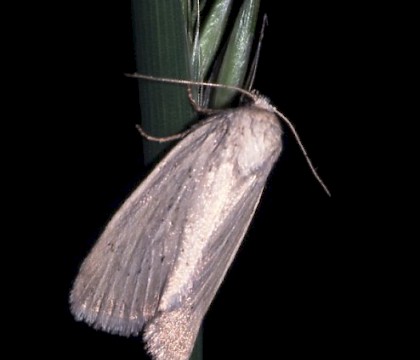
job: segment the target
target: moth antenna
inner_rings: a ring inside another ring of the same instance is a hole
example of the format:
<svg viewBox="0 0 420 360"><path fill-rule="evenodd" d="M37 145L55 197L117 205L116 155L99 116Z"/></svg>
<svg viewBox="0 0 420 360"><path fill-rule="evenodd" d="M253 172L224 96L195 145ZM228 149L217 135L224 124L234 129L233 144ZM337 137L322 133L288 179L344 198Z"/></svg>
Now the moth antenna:
<svg viewBox="0 0 420 360"><path fill-rule="evenodd" d="M254 93L235 86L229 85L196 81L158 77L141 74L137 73L131 74L124 74L128 77L168 83L201 86L205 86L228 89L237 91L242 94L248 96L253 102L257 102L259 98L258 95ZM285 122L292 132L300 148L313 175L330 198L331 194L328 188L318 174L310 159L304 146L295 128L290 120L285 115L275 108L273 106L273 111ZM137 124L138 131L147 139L152 141L163 142L172 141L183 137L191 131L187 130L181 133L166 137L155 137L148 134ZM201 107L197 106L196 101L192 101L193 106L200 112ZM193 96L189 96L191 101L192 97Z"/></svg>
<svg viewBox="0 0 420 360"><path fill-rule="evenodd" d="M133 78L137 78L154 81L167 83L188 85L199 86L205 86L225 89L232 90L236 91L250 98L254 102L258 101L258 96L249 91L236 86L223 84L214 83L189 80L158 77L146 75L138 73L134 73L132 74L124 74L128 77Z"/></svg>
<svg viewBox="0 0 420 360"><path fill-rule="evenodd" d="M322 187L327 194L327 195L331 197L331 194L329 190L323 181L318 174L310 159L304 146L295 128L290 120L282 113L276 109L274 108L274 112L284 121L292 132L302 152L311 171L314 176L318 182Z"/></svg>

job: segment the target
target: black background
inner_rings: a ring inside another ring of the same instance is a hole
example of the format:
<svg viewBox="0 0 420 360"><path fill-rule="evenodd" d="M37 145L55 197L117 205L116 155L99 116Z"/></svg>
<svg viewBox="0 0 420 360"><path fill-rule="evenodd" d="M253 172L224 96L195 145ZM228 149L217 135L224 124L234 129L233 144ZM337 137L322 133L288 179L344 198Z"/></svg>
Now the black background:
<svg viewBox="0 0 420 360"><path fill-rule="evenodd" d="M358 80L359 64L369 41L359 42L357 28L363 26L364 18L351 16L360 9L336 8L264 1L261 10L268 15L269 25L266 29L255 87L293 121L312 160L333 196L329 199L310 172L294 139L286 128L284 151L271 176L254 220L235 261L214 301L205 321L205 359L276 358L293 358L315 356L334 359L358 355L365 345L372 344L377 324L377 305L369 298L377 284L375 270L366 272L373 246L356 235L352 223L358 215L347 207L353 195L351 163L347 162L349 157L348 138L358 141L352 104L362 101L353 87ZM16 285L24 294L13 299L20 310L19 330L13 333L25 343L30 341L33 354L80 357L96 356L141 359L144 354L141 338L128 339L101 333L73 320L68 308L68 294L79 266L108 220L148 171L142 164L142 140L134 126L139 120L136 80L125 78L123 74L135 71L129 0L96 4L72 2L39 8L20 17L25 32L20 43L19 93L22 99L16 109L19 138L25 143L24 160L16 167L23 173L22 190L26 203L18 202L18 209L28 221L14 227L25 243L17 250L30 258L29 271L18 277L28 285ZM27 351L26 347L16 347L16 353Z"/></svg>

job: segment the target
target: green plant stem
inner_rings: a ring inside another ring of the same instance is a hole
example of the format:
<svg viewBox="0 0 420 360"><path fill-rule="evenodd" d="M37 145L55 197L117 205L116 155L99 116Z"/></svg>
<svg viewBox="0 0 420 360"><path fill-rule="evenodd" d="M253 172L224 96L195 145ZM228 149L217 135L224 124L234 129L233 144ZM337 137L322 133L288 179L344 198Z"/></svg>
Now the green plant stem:
<svg viewBox="0 0 420 360"><path fill-rule="evenodd" d="M190 79L190 60L185 22L181 7L177 1L153 0L140 1L132 0L136 66L139 73L161 77L165 77L177 79ZM184 86L147 81L139 81L139 97L141 112L141 123L145 131L154 136L163 136L172 135L179 132L191 121L193 114L192 109L187 96L187 92ZM146 164L150 164L160 157L167 144L144 141L144 159Z"/></svg>
<svg viewBox="0 0 420 360"><path fill-rule="evenodd" d="M152 0L146 0L142 1L132 0L134 36L137 72L144 74L179 79L190 79L190 59L184 14L178 1ZM165 136L175 134L183 130L193 117L193 112L184 86L145 81L139 81L139 99L141 111L141 124L145 131L154 136ZM161 144L144 140L143 144L145 164L151 164L161 157L168 143ZM202 334L201 329L190 360L202 360Z"/></svg>

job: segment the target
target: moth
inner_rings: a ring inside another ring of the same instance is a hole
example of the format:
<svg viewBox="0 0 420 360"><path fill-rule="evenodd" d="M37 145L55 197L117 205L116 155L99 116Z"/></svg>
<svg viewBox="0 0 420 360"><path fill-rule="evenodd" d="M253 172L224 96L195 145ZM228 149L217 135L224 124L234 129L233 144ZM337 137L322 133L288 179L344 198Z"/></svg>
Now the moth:
<svg viewBox="0 0 420 360"><path fill-rule="evenodd" d="M201 323L239 248L258 205L268 177L282 150L282 128L278 118L283 116L263 96L248 93L252 100L250 104L213 114L191 130L165 157L129 197L113 217L83 263L73 286L70 297L71 310L77 320L83 320L95 328L125 336L136 335L143 331L143 337L147 350L155 360L187 360L191 353Z"/></svg>

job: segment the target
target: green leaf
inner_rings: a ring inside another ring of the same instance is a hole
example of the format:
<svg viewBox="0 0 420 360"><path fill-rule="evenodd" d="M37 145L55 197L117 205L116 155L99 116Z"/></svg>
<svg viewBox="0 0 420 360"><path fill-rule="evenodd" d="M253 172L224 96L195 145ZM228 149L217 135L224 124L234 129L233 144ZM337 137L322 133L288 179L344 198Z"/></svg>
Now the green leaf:
<svg viewBox="0 0 420 360"><path fill-rule="evenodd" d="M251 53L255 30L258 17L258 13L260 0L246 0L240 10L230 37L217 78L217 83L242 87L248 70L248 65ZM231 103L236 94L234 91L223 89L218 89L214 91L214 96L212 104L216 108L221 108Z"/></svg>
<svg viewBox="0 0 420 360"><path fill-rule="evenodd" d="M202 81L204 80L215 58L220 46L230 13L232 4L232 0L219 0L214 2L204 22L199 34L200 36L198 48L195 48L193 52L193 66L198 68L198 75L197 80Z"/></svg>

